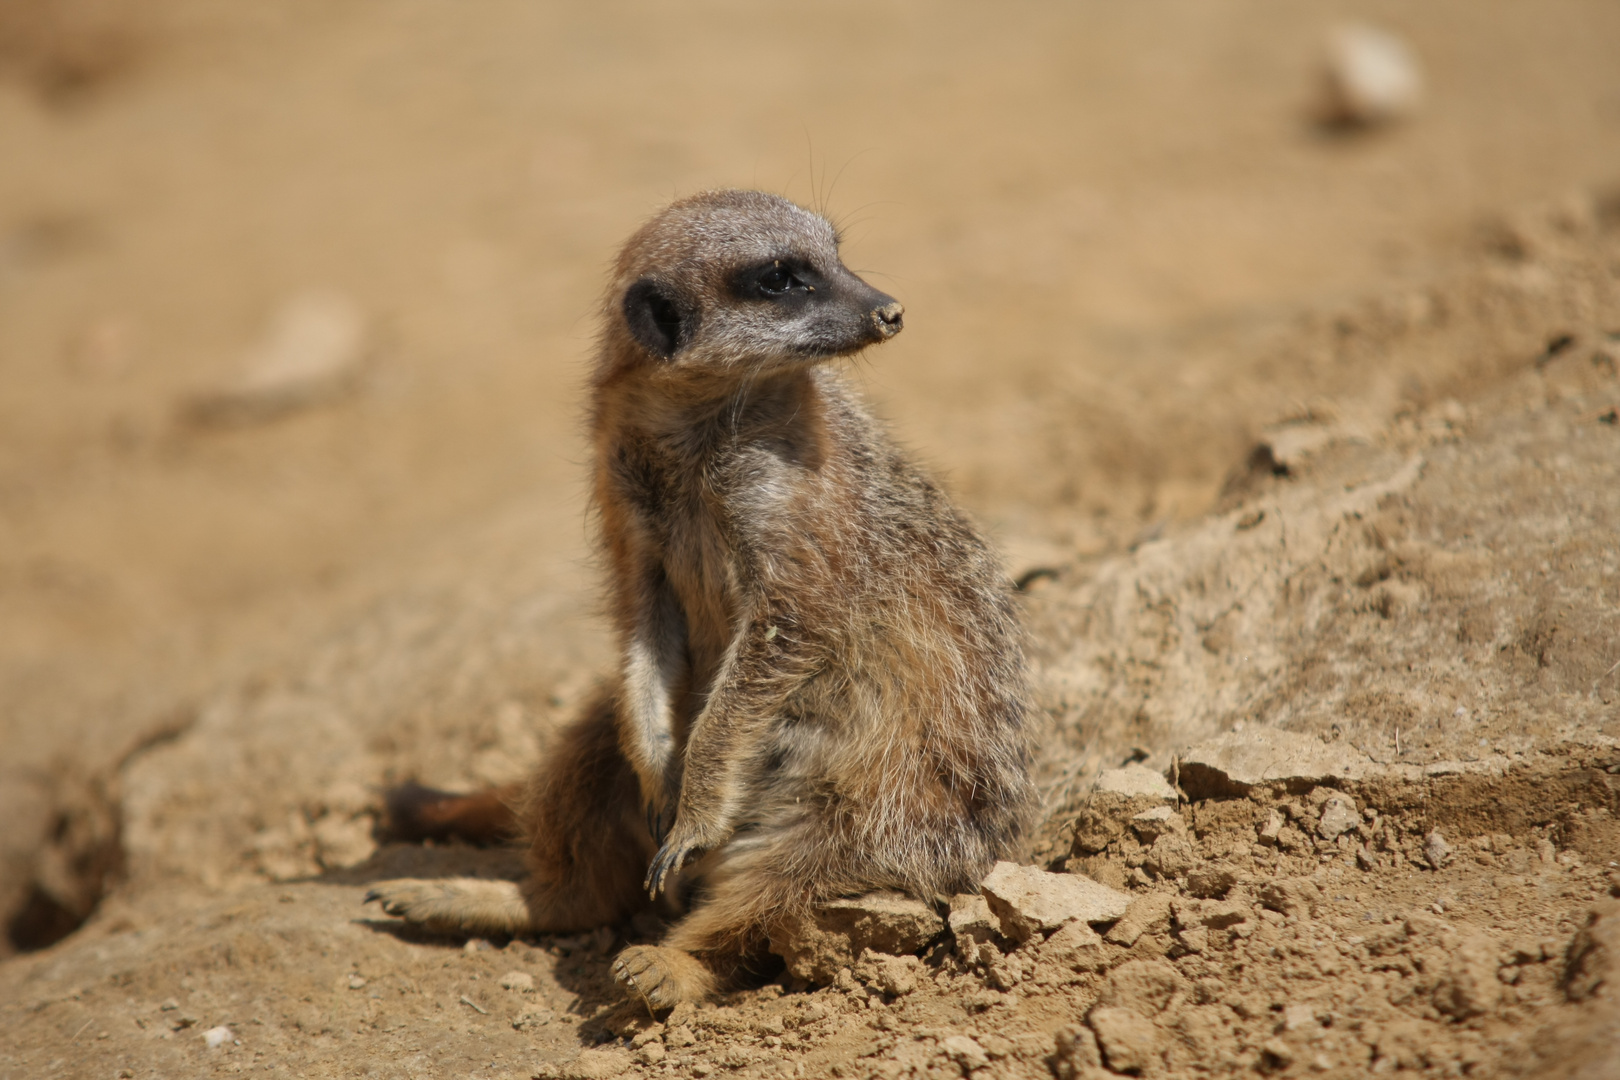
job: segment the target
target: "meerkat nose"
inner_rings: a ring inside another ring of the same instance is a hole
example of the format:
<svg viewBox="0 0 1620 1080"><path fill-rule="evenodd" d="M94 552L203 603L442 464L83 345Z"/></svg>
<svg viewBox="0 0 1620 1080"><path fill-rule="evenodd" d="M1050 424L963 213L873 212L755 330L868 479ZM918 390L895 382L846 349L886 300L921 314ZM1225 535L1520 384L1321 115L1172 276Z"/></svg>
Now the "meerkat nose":
<svg viewBox="0 0 1620 1080"><path fill-rule="evenodd" d="M879 334L884 338L891 337L900 332L903 327L903 305L897 301L892 301L887 304L872 311L871 315L874 326Z"/></svg>

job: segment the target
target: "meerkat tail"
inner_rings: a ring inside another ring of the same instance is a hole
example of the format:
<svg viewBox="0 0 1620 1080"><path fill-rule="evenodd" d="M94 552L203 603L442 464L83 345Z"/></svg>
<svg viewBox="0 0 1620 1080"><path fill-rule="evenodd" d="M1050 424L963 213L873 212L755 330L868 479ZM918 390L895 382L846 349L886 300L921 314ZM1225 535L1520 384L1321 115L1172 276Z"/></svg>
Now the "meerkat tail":
<svg viewBox="0 0 1620 1080"><path fill-rule="evenodd" d="M378 883L368 891L364 902L379 901L386 913L402 917L406 922L434 932L482 935L522 933L532 928L532 919L518 884L510 881L469 878L436 879L402 879Z"/></svg>

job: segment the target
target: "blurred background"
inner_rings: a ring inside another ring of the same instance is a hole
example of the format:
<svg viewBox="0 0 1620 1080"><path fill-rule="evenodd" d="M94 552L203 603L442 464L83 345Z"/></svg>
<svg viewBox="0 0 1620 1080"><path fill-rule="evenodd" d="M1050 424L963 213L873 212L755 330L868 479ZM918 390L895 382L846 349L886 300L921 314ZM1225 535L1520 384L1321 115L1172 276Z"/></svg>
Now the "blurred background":
<svg viewBox="0 0 1620 1080"><path fill-rule="evenodd" d="M1385 399L1450 392L1420 366L1378 369L1264 350L1267 328L1329 314L1348 298L1398 287L1476 249L1501 208L1603 190L1620 176L1620 6L1609 0L1011 2L562 4L408 0L0 0L0 744L13 763L110 750L164 709L268 654L458 549L443 539L516 504L525 507L522 545L567 588L588 589L580 402L606 266L622 239L666 200L710 186L766 187L823 210L845 227L847 263L907 305L907 333L856 365L878 407L1023 564L1110 551L1212 505L1260 426L1304 410L1353 410L1377 384ZM1379 26L1404 41L1422 84L1363 117L1323 99L1332 29L1349 21Z"/></svg>

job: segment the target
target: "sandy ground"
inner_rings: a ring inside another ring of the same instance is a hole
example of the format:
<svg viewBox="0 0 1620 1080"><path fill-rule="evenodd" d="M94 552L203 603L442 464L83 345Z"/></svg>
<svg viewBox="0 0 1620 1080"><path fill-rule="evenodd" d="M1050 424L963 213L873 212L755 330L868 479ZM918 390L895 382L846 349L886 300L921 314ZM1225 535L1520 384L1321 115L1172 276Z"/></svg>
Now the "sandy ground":
<svg viewBox="0 0 1620 1080"><path fill-rule="evenodd" d="M1617 181L1620 177L1620 10L1604 3L1055 6L693 7L279 3L146 5L139 16L86 1L0 10L0 735L6 895L16 943L45 941L100 902L88 927L52 948L0 964L8 1075L531 1075L603 1043L615 1068L652 1074L959 1075L980 1065L954 1036L975 1038L989 1075L1076 1075L1106 1067L1085 1018L1102 997L1144 1016L1147 1074L1578 1071L1614 1044L1613 987L1570 976L1582 927L1611 884L1620 648ZM1041 692L1056 733L1042 766L1050 810L1033 856L1145 896L1242 907L1225 915L1173 914L1083 964L1037 941L980 955L947 938L928 954L921 988L897 997L858 980L809 993L775 983L675 1024L623 1016L604 976L614 943L642 931L475 947L399 936L358 905L365 880L500 856L383 847L372 839L378 785L399 778L472 785L518 776L605 662L582 520L578 397L605 260L637 221L670 196L714 184L762 185L825 208L847 226L847 260L907 303L907 332L858 368L877 404L1008 550L1014 572L1049 567L1027 598ZM1181 864L1129 824L1095 852L1074 845L1096 773L1131 757L1174 775L1215 738L1280 729L1351 756L1349 772L1183 787ZM364 324L358 371L332 393L270 417L199 423L196 403L230 383L285 303L314 289L337 293ZM1373 18L1406 34L1424 60L1430 92L1410 123L1346 135L1308 120L1322 32L1344 16ZM1319 841L1320 806L1333 790L1356 800L1355 842ZM1187 874L1208 864L1233 876L1221 896L1199 897ZM1423 843L1438 828L1455 850L1434 868ZM1294 831L1284 845L1260 835L1275 809ZM532 975L534 991L498 987L511 970ZM211 1051L198 1033L223 1025L233 1038Z"/></svg>

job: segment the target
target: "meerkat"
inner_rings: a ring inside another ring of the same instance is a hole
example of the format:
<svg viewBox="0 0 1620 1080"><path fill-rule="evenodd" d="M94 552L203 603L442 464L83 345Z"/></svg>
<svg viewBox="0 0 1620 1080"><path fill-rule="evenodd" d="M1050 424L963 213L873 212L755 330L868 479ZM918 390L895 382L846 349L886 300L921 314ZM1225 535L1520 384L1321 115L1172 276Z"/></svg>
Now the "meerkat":
<svg viewBox="0 0 1620 1080"><path fill-rule="evenodd" d="M720 189L675 202L632 236L615 263L591 390L595 507L619 652L618 676L563 733L515 806L528 877L520 884L470 879L383 882L367 898L427 929L476 933L564 932L611 924L658 905L679 916L658 945L630 945L613 962L614 977L655 1009L708 996L763 951L774 927L825 900L886 887L924 898L972 890L997 859L1014 855L1033 812L1030 706L1012 591L992 551L944 493L899 451L833 363L901 332L903 307L843 266L836 229L823 217L770 193ZM490 797L465 802L415 788L395 809L443 831L463 812L489 826Z"/></svg>

